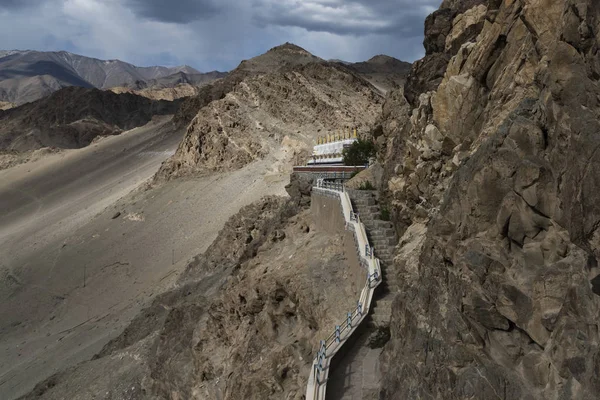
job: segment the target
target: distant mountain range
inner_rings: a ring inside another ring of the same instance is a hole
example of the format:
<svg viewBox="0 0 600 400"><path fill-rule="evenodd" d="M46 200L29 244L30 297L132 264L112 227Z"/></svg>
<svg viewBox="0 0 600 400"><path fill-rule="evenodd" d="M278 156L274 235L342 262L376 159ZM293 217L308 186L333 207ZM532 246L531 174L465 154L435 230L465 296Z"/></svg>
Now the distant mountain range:
<svg viewBox="0 0 600 400"><path fill-rule="evenodd" d="M158 66L146 67L140 67L118 60L101 60L87 57L63 51L54 52L24 51L13 50L9 51L0 51L0 102L6 102L19 105L40 99L62 88L70 86L78 86L88 88L108 89L115 87L123 87L135 90L151 88L161 88L173 87L180 84L200 85L222 77L226 74L215 71L204 74L189 66L167 67Z"/></svg>

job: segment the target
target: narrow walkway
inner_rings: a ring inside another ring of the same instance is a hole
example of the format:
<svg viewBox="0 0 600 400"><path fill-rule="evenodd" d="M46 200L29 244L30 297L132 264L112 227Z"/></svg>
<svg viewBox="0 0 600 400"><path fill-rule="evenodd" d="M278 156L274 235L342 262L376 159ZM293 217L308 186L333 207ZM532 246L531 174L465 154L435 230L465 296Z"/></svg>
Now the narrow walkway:
<svg viewBox="0 0 600 400"><path fill-rule="evenodd" d="M375 255L380 261L382 272L383 280L374 299L374 305L366 327L354 343L348 343L348 351L344 354L339 354L331 371L329 387L327 391L327 400L379 400L380 379L379 358L383 344L389 339L389 324L391 316L391 305L393 298L393 293L399 290L396 278L391 269L393 262L394 249L397 242L395 232L390 222L382 220L381 208L378 204L376 191L348 191L354 210L358 212L361 221L366 228L369 243L373 246Z"/></svg>
<svg viewBox="0 0 600 400"><path fill-rule="evenodd" d="M348 352L345 354L338 354L339 360L334 360L326 397L329 400L379 400L380 378L379 357L383 349L379 348L373 349L369 347L370 338L373 333L373 329L369 328L364 330L354 343L348 343Z"/></svg>
<svg viewBox="0 0 600 400"><path fill-rule="evenodd" d="M354 235L356 248L361 262L367 271L365 285L361 292L355 309L347 313L346 318L341 322L327 339L320 341L319 350L315 358L307 384L306 400L326 399L329 374L331 370L330 366L338 353L342 356L343 351L350 351L349 346L343 346L348 342L349 344L359 336L362 328L367 325L376 289L382 283L382 273L379 259L375 257L368 239L365 226L354 211L350 196L344 189L343 185L334 182L330 183L321 180L317 182L317 187L313 187L312 196L322 195L339 199L347 228L353 231Z"/></svg>

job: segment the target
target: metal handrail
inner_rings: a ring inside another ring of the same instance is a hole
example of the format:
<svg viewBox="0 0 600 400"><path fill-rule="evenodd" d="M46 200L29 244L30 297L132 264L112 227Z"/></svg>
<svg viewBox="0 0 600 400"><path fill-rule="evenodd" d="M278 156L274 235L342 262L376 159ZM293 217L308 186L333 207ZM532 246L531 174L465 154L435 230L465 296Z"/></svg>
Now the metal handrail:
<svg viewBox="0 0 600 400"><path fill-rule="evenodd" d="M319 390L322 385L326 385L326 380L321 383L321 373L327 372L323 366L323 362L336 354L337 348L333 348L333 354L328 354L327 350L335 344L341 345L352 334L354 329L368 314L372 297L372 291L381 283L382 277L380 262L374 255L374 249L369 243L364 225L360 220L359 214L354 212L353 208L343 184L334 182L329 182L324 179L318 179L314 189L333 192L339 196L342 205L346 226L352 228L361 261L367 264L367 278L356 307L353 311L348 313L344 322L336 325L334 331L326 339L321 341L321 345L312 372L314 378L312 382L314 386L312 393L310 391L311 380L309 376L306 398L319 400ZM361 248L359 236L365 244L364 248ZM343 196L346 196L348 204L344 205ZM342 334L348 331L346 337L342 338ZM354 324L357 318L359 323ZM312 398L307 395L312 394Z"/></svg>

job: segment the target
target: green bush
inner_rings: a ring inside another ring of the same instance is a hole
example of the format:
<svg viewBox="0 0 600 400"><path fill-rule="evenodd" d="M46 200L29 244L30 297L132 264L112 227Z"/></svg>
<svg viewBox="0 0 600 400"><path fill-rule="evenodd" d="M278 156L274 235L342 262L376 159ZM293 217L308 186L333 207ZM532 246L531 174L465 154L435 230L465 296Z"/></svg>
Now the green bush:
<svg viewBox="0 0 600 400"><path fill-rule="evenodd" d="M380 219L384 221L390 221L390 212L387 208L383 207L380 212Z"/></svg>
<svg viewBox="0 0 600 400"><path fill-rule="evenodd" d="M343 161L344 165L349 166L356 166L368 164L370 158L374 157L376 154L376 150L374 145L372 141L359 139L343 150Z"/></svg>
<svg viewBox="0 0 600 400"><path fill-rule="evenodd" d="M367 180L359 185L358 190L375 190L375 188L371 182Z"/></svg>

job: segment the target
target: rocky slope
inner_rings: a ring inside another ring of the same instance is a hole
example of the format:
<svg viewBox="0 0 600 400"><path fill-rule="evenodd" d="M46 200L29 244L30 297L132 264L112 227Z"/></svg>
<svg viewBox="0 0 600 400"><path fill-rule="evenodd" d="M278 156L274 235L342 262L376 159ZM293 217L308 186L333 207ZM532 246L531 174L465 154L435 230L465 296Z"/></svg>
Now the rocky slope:
<svg viewBox="0 0 600 400"><path fill-rule="evenodd" d="M266 53L248 60L243 60L238 67L229 73L225 78L208 85L202 87L196 96L186 100L173 120L180 126L187 126L201 109L213 101L222 99L228 93L237 85L246 78L263 74L276 72L283 68L287 67L303 65L310 63L321 63L325 61L311 54L305 50L297 46L290 43L286 43L270 50Z"/></svg>
<svg viewBox="0 0 600 400"><path fill-rule="evenodd" d="M14 104L13 104L9 102L4 102L0 101L0 111L2 110L6 110L14 107Z"/></svg>
<svg viewBox="0 0 600 400"><path fill-rule="evenodd" d="M386 183L383 189L393 209L395 224L402 234L395 263L402 285L394 303L390 339L383 353L384 398L489 399L595 399L600 397L600 293L598 261L600 209L594 195L597 191L600 136L599 85L600 6L593 0L508 0L447 1L426 21L426 57L415 64L403 90L393 93L386 102L378 138Z"/></svg>
<svg viewBox="0 0 600 400"><path fill-rule="evenodd" d="M86 147L98 136L113 135L145 124L150 121L153 115L161 115L174 114L180 102L155 101L131 94L116 94L95 89L70 87L61 90L44 99L5 111L0 111L0 151L21 152L38 149L43 147L74 148Z"/></svg>
<svg viewBox="0 0 600 400"><path fill-rule="evenodd" d="M174 289L159 296L152 306L139 315L125 331L92 360L58 374L37 386L26 398L91 398L97 393L116 398L144 399L175 398L274 399L302 399L305 393L307 376L319 339L327 336L344 313L355 306L357 282L363 283L364 276L353 276L348 269L342 236L317 230L311 220L312 216L305 208L309 203L310 183L295 179L289 186L290 199L268 198L243 210L229 221L209 249L192 261ZM233 76L245 76L239 83L225 82L222 87L233 85L230 91L197 112L176 155L162 166L158 179L170 179L199 171L234 170L261 157L273 161L269 168L289 169L318 135L356 125L364 130L375 121L383 100L374 87L348 69L327 63L292 45L283 45L256 59L245 61ZM167 183L188 182L183 179ZM203 145L189 145L195 141Z"/></svg>
<svg viewBox="0 0 600 400"><path fill-rule="evenodd" d="M204 74L188 66L170 67L139 67L117 60L101 60L82 56L64 51L56 52L21 51L0 51L0 101L10 102L19 105L37 100L65 87L72 86L105 89L124 86L139 89L147 87L173 87L183 80L196 84L217 79L221 73L215 72Z"/></svg>
<svg viewBox="0 0 600 400"><path fill-rule="evenodd" d="M386 55L377 55L365 62L351 63L338 62L348 68L365 78L376 87L383 92L387 92L391 90L404 86L406 77L411 69L411 64Z"/></svg>
<svg viewBox="0 0 600 400"><path fill-rule="evenodd" d="M175 156L162 166L159 178L169 178L203 170L220 170L237 169L272 152L280 151L282 144L292 143L293 152L287 155L287 165L303 162L317 137L329 133L349 132L354 127L363 132L371 128L380 110L382 98L373 86L347 68L326 62L293 45L287 44L273 49L261 56L244 62L226 78L206 88L207 93L218 94L220 98L201 108L190 123L186 135ZM210 97L197 97L198 105L209 101Z"/></svg>
<svg viewBox="0 0 600 400"><path fill-rule="evenodd" d="M314 354L315 338L323 337L336 322L331 316L344 315L344 310L354 305L357 277L349 277L341 237L314 230L309 212L297 206L303 202L300 198L286 199L271 197L245 208L237 215L232 217L206 252L191 262L176 288L157 297L153 304L137 317L121 335L106 346L94 359L68 371L56 375L36 387L25 399L59 399L68 398L91 399L100 393L107 398L148 399L178 398L183 399L303 399L307 376Z"/></svg>
<svg viewBox="0 0 600 400"><path fill-rule="evenodd" d="M147 82L143 81L137 81L134 85L115 87L109 89L115 93L130 93L145 97L154 100L167 100L172 101L180 98L196 96L200 93L200 87L201 87L224 77L228 74L215 71L203 74L188 74L181 72L158 79L154 79Z"/></svg>

